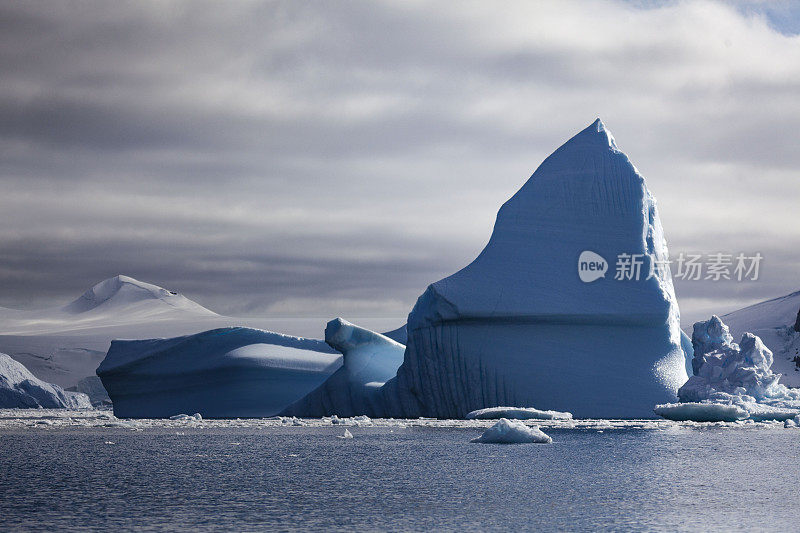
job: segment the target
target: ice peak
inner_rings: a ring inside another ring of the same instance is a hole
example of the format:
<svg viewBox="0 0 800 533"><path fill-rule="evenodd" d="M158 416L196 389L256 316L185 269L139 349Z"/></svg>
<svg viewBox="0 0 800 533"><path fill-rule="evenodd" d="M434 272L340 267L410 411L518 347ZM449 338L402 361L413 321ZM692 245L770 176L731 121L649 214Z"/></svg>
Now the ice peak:
<svg viewBox="0 0 800 533"><path fill-rule="evenodd" d="M613 135L599 117L595 121L568 141L565 146L573 143L588 144L592 144L601 147L609 147L616 151L618 149Z"/></svg>

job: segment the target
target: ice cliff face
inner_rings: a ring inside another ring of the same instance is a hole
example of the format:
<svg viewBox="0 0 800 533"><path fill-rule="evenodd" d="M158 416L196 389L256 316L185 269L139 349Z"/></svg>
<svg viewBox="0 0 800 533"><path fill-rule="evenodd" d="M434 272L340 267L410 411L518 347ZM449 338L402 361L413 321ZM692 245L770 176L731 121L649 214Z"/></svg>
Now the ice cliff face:
<svg viewBox="0 0 800 533"><path fill-rule="evenodd" d="M549 156L517 193L500 208L491 239L480 255L464 269L429 286L408 316L408 344L397 376L383 387L384 416L460 418L472 410L500 405L534 405L538 408L572 412L578 417L652 417L652 404L671 401L687 378L679 325L679 314L669 270L657 267L669 258L654 198L628 157L618 149L611 134L599 119ZM578 276L579 258L587 251L605 261L605 273L586 283ZM616 262L621 253L635 256L640 268L640 279L614 279Z"/></svg>

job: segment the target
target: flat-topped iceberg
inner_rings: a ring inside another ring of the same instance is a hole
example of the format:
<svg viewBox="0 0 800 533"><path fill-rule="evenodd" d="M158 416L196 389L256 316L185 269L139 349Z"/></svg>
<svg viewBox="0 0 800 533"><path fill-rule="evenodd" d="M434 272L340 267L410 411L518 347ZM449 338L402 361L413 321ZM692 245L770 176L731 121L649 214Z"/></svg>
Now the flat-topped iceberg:
<svg viewBox="0 0 800 533"><path fill-rule="evenodd" d="M112 400L115 415L119 417L142 418L165 418L180 413L199 413L206 418L260 417L276 415L293 402L315 389L341 366L341 356L321 340L300 338L249 328L223 328L192 335L169 339L115 340L97 371Z"/></svg>
<svg viewBox="0 0 800 533"><path fill-rule="evenodd" d="M628 157L618 149L612 136L599 119L549 156L517 193L500 208L491 239L479 256L464 269L427 287L408 317L405 358L396 376L383 387L384 416L459 418L471 411L499 405L532 405L591 418L652 418L652 405L677 400L676 391L687 379L677 304L667 263L667 248L654 198Z"/></svg>
<svg viewBox="0 0 800 533"><path fill-rule="evenodd" d="M547 444L552 442L552 438L540 430L538 426L530 427L521 422L501 418L497 423L489 428L479 437L470 442L477 443L515 444L536 443Z"/></svg>

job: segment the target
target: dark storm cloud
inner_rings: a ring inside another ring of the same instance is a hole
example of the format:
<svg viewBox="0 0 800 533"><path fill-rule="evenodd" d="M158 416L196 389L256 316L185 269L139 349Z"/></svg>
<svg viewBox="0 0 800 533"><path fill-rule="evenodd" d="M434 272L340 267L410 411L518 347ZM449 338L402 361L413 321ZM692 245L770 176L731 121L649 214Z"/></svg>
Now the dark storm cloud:
<svg viewBox="0 0 800 533"><path fill-rule="evenodd" d="M797 184L800 69L800 42L790 36L792 9L760 9L758 4L675 3L664 6L600 2L509 3L500 8L477 2L442 3L152 2L75 2L0 4L0 306L34 307L65 302L103 278L122 273L181 291L218 312L253 314L364 314L404 316L427 284L467 264L487 241L498 206L514 193L547 154L599 115L642 171L659 200L671 250L748 252L757 245L766 256L763 279L750 285L676 284L685 314L777 295L796 288L800 232L791 215L800 190ZM780 18L777 32L763 15Z"/></svg>

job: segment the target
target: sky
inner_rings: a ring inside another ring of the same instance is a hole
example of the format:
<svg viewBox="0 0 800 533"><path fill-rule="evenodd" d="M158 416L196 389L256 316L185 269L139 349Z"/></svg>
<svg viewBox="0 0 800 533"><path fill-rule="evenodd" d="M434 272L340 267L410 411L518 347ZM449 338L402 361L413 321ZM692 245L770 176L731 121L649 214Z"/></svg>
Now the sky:
<svg viewBox="0 0 800 533"><path fill-rule="evenodd" d="M684 323L800 289L800 149L800 6L790 2L313 2L1 2L0 12L0 306L30 309L64 304L104 278L124 274L180 292L217 312L237 316L405 317L426 286L468 264L488 242L498 207L516 191L549 153L600 116L657 196L670 252L763 254L757 282L675 281Z"/></svg>

